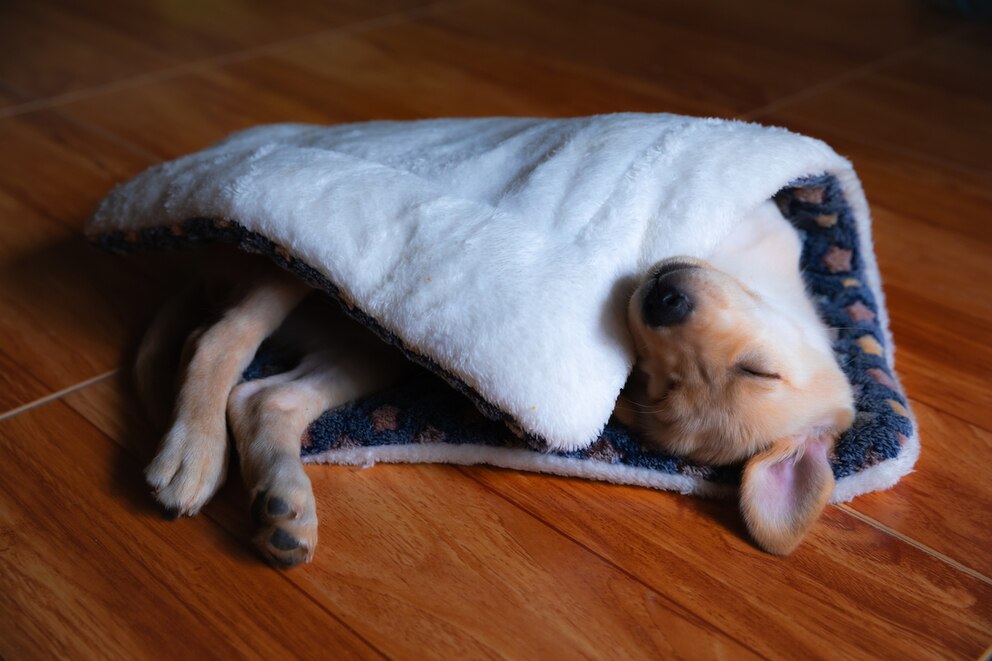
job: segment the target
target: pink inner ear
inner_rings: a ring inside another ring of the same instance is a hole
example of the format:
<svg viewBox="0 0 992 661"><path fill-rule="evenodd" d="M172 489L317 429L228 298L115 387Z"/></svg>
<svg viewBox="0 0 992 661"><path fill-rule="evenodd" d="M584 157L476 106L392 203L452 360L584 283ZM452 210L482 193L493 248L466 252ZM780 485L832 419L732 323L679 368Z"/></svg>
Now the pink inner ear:
<svg viewBox="0 0 992 661"><path fill-rule="evenodd" d="M822 465L827 463L826 452L826 444L819 438L811 436L803 438L804 447L796 453L789 453L780 460L765 464L758 469L766 474L759 478L758 490L755 494L760 500L767 517L783 523L791 522L799 512L808 496L808 492L815 489L815 482L822 470Z"/></svg>
<svg viewBox="0 0 992 661"><path fill-rule="evenodd" d="M788 521L791 515L792 504L795 499L796 463L794 456L790 456L783 460L757 467L752 476L753 482L752 496L756 506L768 523L784 523Z"/></svg>
<svg viewBox="0 0 992 661"><path fill-rule="evenodd" d="M781 503L787 501L786 495L793 492L796 475L795 467L796 463L796 456L790 455L782 461L776 462L767 467L768 477L765 487L769 492L769 495L775 494L771 499Z"/></svg>
<svg viewBox="0 0 992 661"><path fill-rule="evenodd" d="M754 458L747 468L742 486L742 507L749 528L756 540L766 549L780 553L789 552L823 508L833 486L833 479L827 456L831 441L829 437L810 434L785 440L765 453Z"/></svg>

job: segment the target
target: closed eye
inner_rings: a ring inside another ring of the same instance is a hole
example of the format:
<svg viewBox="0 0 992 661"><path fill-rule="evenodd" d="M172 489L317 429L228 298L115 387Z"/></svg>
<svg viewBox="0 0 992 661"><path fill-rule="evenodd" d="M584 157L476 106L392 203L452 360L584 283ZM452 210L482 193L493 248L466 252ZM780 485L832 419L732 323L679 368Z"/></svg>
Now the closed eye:
<svg viewBox="0 0 992 661"><path fill-rule="evenodd" d="M769 371L765 369L747 364L738 364L736 367L738 371L750 377L765 379L773 379L777 380L781 379L781 375L777 373Z"/></svg>

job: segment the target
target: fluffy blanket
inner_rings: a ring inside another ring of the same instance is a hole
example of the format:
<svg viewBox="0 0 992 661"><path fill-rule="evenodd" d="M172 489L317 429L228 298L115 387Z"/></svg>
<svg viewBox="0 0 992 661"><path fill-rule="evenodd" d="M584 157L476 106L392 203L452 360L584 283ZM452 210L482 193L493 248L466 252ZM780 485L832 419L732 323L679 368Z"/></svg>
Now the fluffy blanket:
<svg viewBox="0 0 992 661"><path fill-rule="evenodd" d="M824 317L840 330L836 347L858 392L858 423L839 445L834 467L839 479L835 500L891 484L911 468L919 450L911 415L892 368L892 345L872 243L868 207L852 166L822 142L774 128L738 122L664 115L627 114L560 120L506 118L379 122L336 126L272 125L241 132L206 150L152 168L109 194L95 213L87 232L114 251L208 240L231 240L248 250L265 253L340 299L354 315L468 396L486 418L462 407L464 400L436 382L415 384L322 416L311 428L304 454L315 460L362 464L378 460L480 462L708 493L734 478L733 470L715 470L644 452L609 416L635 358L625 324L625 284L657 259L681 253L707 257L738 221L771 196L805 235L804 268ZM262 352L247 376L273 369L278 362Z"/></svg>

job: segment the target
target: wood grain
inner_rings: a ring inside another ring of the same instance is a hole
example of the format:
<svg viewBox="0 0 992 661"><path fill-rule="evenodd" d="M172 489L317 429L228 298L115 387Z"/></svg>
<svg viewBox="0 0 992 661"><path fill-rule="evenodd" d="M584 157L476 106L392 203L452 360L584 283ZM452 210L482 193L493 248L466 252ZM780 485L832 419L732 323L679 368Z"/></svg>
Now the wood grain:
<svg viewBox="0 0 992 661"><path fill-rule="evenodd" d="M716 11L640 3L583 3L566 7L556 2L472 2L426 13L412 21L355 36L329 35L207 71L70 104L71 113L167 158L196 149L236 129L267 121L344 121L365 119L506 114L573 115L631 110L711 114L744 112L835 76L845 67L837 58L823 59L822 48L831 47L859 64L950 27L947 21L918 22L898 3L891 4L898 16L881 27L860 13L860 3L846 4L842 14L880 29L865 49L847 48L854 39L835 29L817 33L822 43L807 43L805 57L796 51L795 27L781 22L782 5L759 12L746 12L757 30L794 35L787 39L751 40L747 31L728 27L741 20L741 11L732 3L721 4ZM826 14L792 15L799 23L830 20ZM562 15L571 15L576 29L558 30ZM701 31L668 26L672 15ZM710 36L702 27L709 23L720 31ZM624 48L608 48L621 36Z"/></svg>
<svg viewBox="0 0 992 661"><path fill-rule="evenodd" d="M950 22L933 18L925 22L917 20L918 11L906 3L893 2L871 7L852 1L833 3L828 7L802 3L771 2L760 5L729 2L699 3L634 0L605 3L573 3L562 0L542 0L537 2L491 1L447 12L437 21L447 30L487 42L579 63L588 70L607 70L619 75L639 78L683 98L718 105L722 114L748 111L835 77L845 71L946 29ZM566 15L569 28L561 28Z"/></svg>
<svg viewBox="0 0 992 661"><path fill-rule="evenodd" d="M988 476L983 468L992 464L992 433L951 416L920 402L913 401L912 405L922 431L924 448L915 471L890 490L864 495L847 505L897 532L921 543L988 577L992 577L992 555L988 551L992 546L992 491L987 486Z"/></svg>
<svg viewBox="0 0 992 661"><path fill-rule="evenodd" d="M0 519L0 654L6 658L93 656L129 659L168 654L183 657L237 657L314 656L332 649L343 656L374 657L376 651L280 575L259 564L231 535L205 519L166 522L153 510L137 464L116 445L63 403L55 402L0 422Z"/></svg>
<svg viewBox="0 0 992 661"><path fill-rule="evenodd" d="M854 136L869 143L894 148L907 155L925 159L935 166L982 177L989 183L992 172L987 146L992 139L992 100L988 91L992 86L992 34L985 25L945 38L936 40L888 65L831 88L828 99L822 96L805 97L775 109L788 112L791 126L812 135L828 127L831 132Z"/></svg>
<svg viewBox="0 0 992 661"><path fill-rule="evenodd" d="M518 114L560 115L605 112L626 109L714 113L714 107L685 101L639 82L631 82L610 72L589 71L581 67L481 43L426 25L424 21L387 28L358 38L343 36L323 39L244 62L66 105L63 109L68 115L116 135L162 158L174 157L219 139L231 131L260 123L280 121L333 122L388 118L395 119L449 115ZM452 60L449 53L468 51L466 59Z"/></svg>
<svg viewBox="0 0 992 661"><path fill-rule="evenodd" d="M156 279L141 277L137 265L116 260L86 244L81 235L82 224L100 197L115 182L142 169L149 161L52 113L38 113L29 117L0 120L0 142L5 146L0 165L0 280L0 347L10 371L3 378L18 382L16 388L0 390L0 413L118 367L126 339L142 326L154 304Z"/></svg>
<svg viewBox="0 0 992 661"><path fill-rule="evenodd" d="M832 507L795 556L777 560L750 547L732 503L492 470L439 467L311 468L323 521L317 563L284 575L262 566L250 550L246 506L236 476L198 520L162 521L139 475L156 437L140 420L126 381L107 379L0 421L0 656L234 656L555 657L976 657L992 641L992 567L989 549L992 333L990 190L992 29L903 0L818 3L657 0L464 0L429 5L424 0L301 2L139 3L111 0L12 1L0 9L0 414L121 366L127 348L173 282L188 276L196 255L147 255L133 261L103 256L77 238L84 218L110 187L158 160L198 149L240 128L275 121L332 122L453 115L573 115L630 110L743 116L821 136L853 160L873 206L876 244L898 348L897 365L919 417L924 448L917 470L891 491L857 499L844 510Z"/></svg>
<svg viewBox="0 0 992 661"><path fill-rule="evenodd" d="M897 369L905 375L905 387L915 398L943 409L987 429L992 429L992 394L980 384L987 383L992 363L992 348L988 341L992 334L992 295L976 284L992 281L992 261L989 256L992 245L950 232L876 206L874 210L876 252L884 277L886 297L897 345Z"/></svg>
<svg viewBox="0 0 992 661"><path fill-rule="evenodd" d="M609 649L618 658L651 656L684 657L692 655L750 657L753 653L722 630L722 624L687 611L662 592L652 589L452 468L440 466L384 467L365 471L340 467L309 467L320 514L320 549L314 563L285 575L320 606L337 615L352 629L389 656L415 657L428 648L433 656L595 656L597 650ZM118 412L134 409L134 403L110 380L66 397L65 401L136 456L147 459L155 441L139 421ZM248 505L243 494L228 492L206 509L207 516L249 545ZM206 539L199 552L212 552Z"/></svg>
<svg viewBox="0 0 992 661"><path fill-rule="evenodd" d="M984 649L992 621L992 584L963 574L907 544L873 528L835 508L829 509L801 547L788 558L775 558L757 550L745 540L734 503L685 498L675 494L522 474L474 467L465 472L538 517L553 522L559 530L667 594L686 609L722 623L728 632L761 654L797 658L816 655L829 646L832 654L843 657L862 656L866 650L885 649L891 655L919 658L953 654L973 657Z"/></svg>
<svg viewBox="0 0 992 661"><path fill-rule="evenodd" d="M428 3L417 0L347 0L294 2L291 11L284 6L240 1L189 4L179 3L148 3L107 0L96 2L69 1L41 3L18 0L4 3L0 25L0 84L10 91L9 104L28 102L129 79L153 76L180 67L338 28L408 10Z"/></svg>

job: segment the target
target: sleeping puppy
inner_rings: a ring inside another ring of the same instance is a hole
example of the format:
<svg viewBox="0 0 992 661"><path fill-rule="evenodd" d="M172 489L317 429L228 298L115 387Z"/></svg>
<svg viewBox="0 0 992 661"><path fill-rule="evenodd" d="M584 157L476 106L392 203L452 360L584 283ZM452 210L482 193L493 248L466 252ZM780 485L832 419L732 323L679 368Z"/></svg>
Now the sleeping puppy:
<svg viewBox="0 0 992 661"><path fill-rule="evenodd" d="M618 402L615 415L640 435L642 442L686 458L714 465L745 462L740 495L741 509L750 533L762 548L776 554L790 553L822 510L833 490L834 478L827 458L838 435L849 428L854 420L853 392L832 351L829 334L806 293L799 268L800 238L771 201L766 203L705 261L687 257L665 259L650 269L628 303L628 323L637 347L638 360Z"/></svg>
<svg viewBox="0 0 992 661"><path fill-rule="evenodd" d="M760 547L777 554L790 553L825 506L834 484L828 458L834 439L853 422L852 388L834 359L828 333L807 296L799 270L800 239L772 202L767 202L706 259L682 256L663 260L649 269L629 299L628 320L638 358L614 413L649 445L684 457L713 464L745 462L740 501L747 527ZM306 299L310 290L296 278L269 266L239 279L249 281L224 305L217 321L189 333L179 359L181 378L169 429L145 474L158 500L175 514L194 515L211 498L226 477L229 429L240 457L243 478L251 494L256 544L269 561L283 568L311 560L317 543L317 517L312 489L299 455L303 431L320 413L371 393L400 378L410 364L398 353L321 300ZM163 399L154 383L167 371L161 363L173 338L188 334L190 302L180 299L166 307L143 341L136 364L137 390L150 408ZM300 363L288 372L249 382L239 381L262 341L269 337L303 354Z"/></svg>

